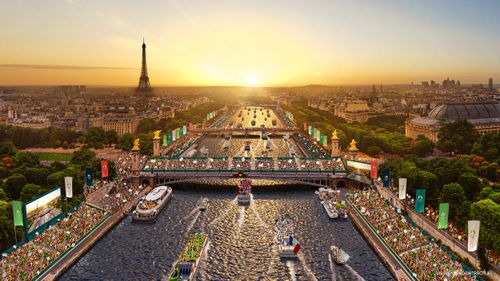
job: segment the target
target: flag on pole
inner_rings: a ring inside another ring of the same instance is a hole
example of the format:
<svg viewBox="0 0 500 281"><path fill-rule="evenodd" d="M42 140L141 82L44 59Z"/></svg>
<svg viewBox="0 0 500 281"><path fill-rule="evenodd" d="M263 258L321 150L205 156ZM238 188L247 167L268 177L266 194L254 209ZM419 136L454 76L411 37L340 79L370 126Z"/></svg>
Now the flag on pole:
<svg viewBox="0 0 500 281"><path fill-rule="evenodd" d="M90 187L91 186L93 186L93 172L92 168L87 168L86 167L85 172L86 185Z"/></svg>
<svg viewBox="0 0 500 281"><path fill-rule="evenodd" d="M183 135L186 135L187 133L187 127L185 124L183 127Z"/></svg>
<svg viewBox="0 0 500 281"><path fill-rule="evenodd" d="M316 139L319 143L321 134L320 130L316 130Z"/></svg>
<svg viewBox="0 0 500 281"><path fill-rule="evenodd" d="M439 207L439 211L438 228L441 229L446 229L448 226L448 220L449 208L449 204L447 203L440 203Z"/></svg>
<svg viewBox="0 0 500 281"><path fill-rule="evenodd" d="M165 134L163 134L163 137L162 146L167 146L168 144L167 139L167 135Z"/></svg>
<svg viewBox="0 0 500 281"><path fill-rule="evenodd" d="M308 134L311 135L312 133L312 126L309 125L308 128Z"/></svg>
<svg viewBox="0 0 500 281"><path fill-rule="evenodd" d="M172 130L172 141L175 141L177 139L176 134L176 130Z"/></svg>
<svg viewBox="0 0 500 281"><path fill-rule="evenodd" d="M323 146L327 146L328 140L328 139L326 135L322 135L322 144Z"/></svg>
<svg viewBox="0 0 500 281"><path fill-rule="evenodd" d="M304 123L303 125L304 131L307 131L307 123Z"/></svg>
<svg viewBox="0 0 500 281"><path fill-rule="evenodd" d="M424 213L425 203L425 196L426 190L424 189L417 189L416 192L415 204L415 208L416 212Z"/></svg>
<svg viewBox="0 0 500 281"><path fill-rule="evenodd" d="M469 220L468 223L468 250L469 252L473 252L477 250L478 246L479 233L480 229L480 221L476 220Z"/></svg>
<svg viewBox="0 0 500 281"><path fill-rule="evenodd" d="M190 121L189 126L189 131L190 133L193 129L193 125Z"/></svg>
<svg viewBox="0 0 500 281"><path fill-rule="evenodd" d="M385 168L383 171L383 187L389 187L390 183L390 176L391 172L389 168Z"/></svg>
<svg viewBox="0 0 500 281"><path fill-rule="evenodd" d="M13 215L14 221L14 226L23 226L23 216L22 211L23 203L20 201L15 200L13 201L12 202Z"/></svg>
<svg viewBox="0 0 500 281"><path fill-rule="evenodd" d="M404 200L406 198L406 194L407 180L406 178L400 178L398 179L399 185L399 199Z"/></svg>
<svg viewBox="0 0 500 281"><path fill-rule="evenodd" d="M372 161L371 163L371 167L370 174L371 179L377 179L378 175L377 176L378 168L378 163L376 161Z"/></svg>
<svg viewBox="0 0 500 281"><path fill-rule="evenodd" d="M104 179L104 178L108 178L109 174L108 176L108 161L104 159L102 160L101 161L101 178Z"/></svg>
<svg viewBox="0 0 500 281"><path fill-rule="evenodd" d="M167 143L169 146L172 142L172 132L168 132L167 135Z"/></svg>
<svg viewBox="0 0 500 281"><path fill-rule="evenodd" d="M73 192L72 194L73 189L72 185L73 181L73 178L71 177L66 177L64 178L65 182L65 188L66 198L72 198L73 196Z"/></svg>

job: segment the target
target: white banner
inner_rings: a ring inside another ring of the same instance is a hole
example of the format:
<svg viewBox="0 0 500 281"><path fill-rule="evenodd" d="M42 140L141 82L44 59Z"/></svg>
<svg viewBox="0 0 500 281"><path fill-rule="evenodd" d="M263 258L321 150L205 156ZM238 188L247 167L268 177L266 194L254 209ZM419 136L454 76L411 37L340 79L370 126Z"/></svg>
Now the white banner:
<svg viewBox="0 0 500 281"><path fill-rule="evenodd" d="M176 130L173 130L172 133L172 141L175 141L176 139Z"/></svg>
<svg viewBox="0 0 500 281"><path fill-rule="evenodd" d="M398 179L399 183L399 199L404 200L406 198L406 194L407 180L406 178L400 178Z"/></svg>
<svg viewBox="0 0 500 281"><path fill-rule="evenodd" d="M72 184L73 178L71 177L66 177L64 178L65 182L65 188L66 198L72 198L73 196Z"/></svg>
<svg viewBox="0 0 500 281"><path fill-rule="evenodd" d="M468 251L471 252L476 251L478 246L479 233L480 225L480 221L476 220L469 220L468 223Z"/></svg>

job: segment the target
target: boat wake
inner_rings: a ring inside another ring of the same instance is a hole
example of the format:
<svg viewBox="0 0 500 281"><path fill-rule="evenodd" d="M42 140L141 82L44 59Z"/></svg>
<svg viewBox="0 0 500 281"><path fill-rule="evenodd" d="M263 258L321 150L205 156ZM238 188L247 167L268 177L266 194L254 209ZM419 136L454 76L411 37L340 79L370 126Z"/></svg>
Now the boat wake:
<svg viewBox="0 0 500 281"><path fill-rule="evenodd" d="M301 263L305 271L310 278L311 280L318 281L318 280L314 274L311 270L306 263L305 257L304 256L302 252L299 252L298 255L299 260Z"/></svg>
<svg viewBox="0 0 500 281"><path fill-rule="evenodd" d="M236 197L228 203L228 207L217 217L212 220L208 226L210 227L211 226L217 223L221 220L225 218L228 215L232 208L236 206L237 202L237 197Z"/></svg>
<svg viewBox="0 0 500 281"><path fill-rule="evenodd" d="M293 281L297 280L296 276L295 263L294 261L288 260L286 262L287 269L288 268L291 280Z"/></svg>
<svg viewBox="0 0 500 281"><path fill-rule="evenodd" d="M365 281L365 279L361 276L351 267L347 264L344 265L348 270L356 279L357 280L361 281Z"/></svg>
<svg viewBox="0 0 500 281"><path fill-rule="evenodd" d="M236 235L239 237L241 230L242 227L244 223L245 219L245 207L241 207L241 205L237 214L236 221L237 219L237 224Z"/></svg>
<svg viewBox="0 0 500 281"><path fill-rule="evenodd" d="M332 281L336 281L337 279L337 272L334 264L332 258L331 254L328 254L328 258L331 272L331 279Z"/></svg>
<svg viewBox="0 0 500 281"><path fill-rule="evenodd" d="M199 212L199 208L197 205L195 208L184 217L179 220L173 227L174 230L177 226L178 226L185 220L189 218L195 214L195 213Z"/></svg>
<svg viewBox="0 0 500 281"><path fill-rule="evenodd" d="M207 244L202 254L202 257L200 261L199 272L200 280L204 281L208 280L205 273L206 273L206 269L207 265L206 264L207 258L207 254L210 248L211 244L210 240L208 240Z"/></svg>

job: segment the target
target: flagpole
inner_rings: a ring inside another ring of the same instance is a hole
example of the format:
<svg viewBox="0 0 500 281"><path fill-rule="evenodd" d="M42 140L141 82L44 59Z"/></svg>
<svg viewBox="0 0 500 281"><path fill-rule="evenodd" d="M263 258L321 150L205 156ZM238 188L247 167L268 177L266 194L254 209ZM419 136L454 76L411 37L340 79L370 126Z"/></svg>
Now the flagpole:
<svg viewBox="0 0 500 281"><path fill-rule="evenodd" d="M17 236L16 231L16 227L14 224L14 232L16 244L17 246Z"/></svg>

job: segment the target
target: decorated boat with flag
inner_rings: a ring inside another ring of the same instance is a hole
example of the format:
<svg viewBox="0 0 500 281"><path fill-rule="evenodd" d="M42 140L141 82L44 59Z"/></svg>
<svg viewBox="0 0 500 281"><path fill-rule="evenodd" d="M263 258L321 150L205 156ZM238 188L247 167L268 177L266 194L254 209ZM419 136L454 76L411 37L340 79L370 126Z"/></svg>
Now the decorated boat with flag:
<svg viewBox="0 0 500 281"><path fill-rule="evenodd" d="M294 238L293 231L293 225L288 215L279 215L275 220L276 236L276 241L278 245L278 250L280 258L296 258L298 253L301 248L300 243Z"/></svg>
<svg viewBox="0 0 500 281"><path fill-rule="evenodd" d="M188 240L179 258L172 271L168 280L171 281L180 281L195 280L196 275L198 270L199 264L208 241L208 234L201 232L203 233L199 233L191 234L188 238Z"/></svg>
<svg viewBox="0 0 500 281"><path fill-rule="evenodd" d="M148 193L145 197L141 199L137 205L135 210L132 214L133 221L138 222L151 222L155 221L161 211L166 205L170 200L172 196L172 188L169 186L158 186Z"/></svg>
<svg viewBox="0 0 500 281"><path fill-rule="evenodd" d="M237 200L240 205L249 204L251 200L251 192L252 188L251 183L252 183L251 180L249 180L245 179L245 180L240 181L238 185L238 191Z"/></svg>

